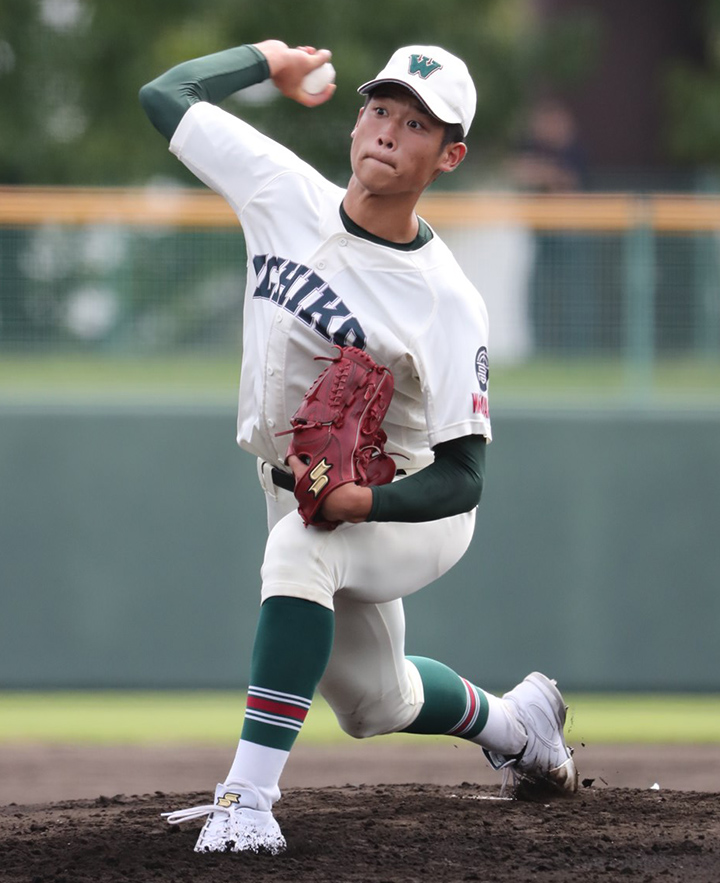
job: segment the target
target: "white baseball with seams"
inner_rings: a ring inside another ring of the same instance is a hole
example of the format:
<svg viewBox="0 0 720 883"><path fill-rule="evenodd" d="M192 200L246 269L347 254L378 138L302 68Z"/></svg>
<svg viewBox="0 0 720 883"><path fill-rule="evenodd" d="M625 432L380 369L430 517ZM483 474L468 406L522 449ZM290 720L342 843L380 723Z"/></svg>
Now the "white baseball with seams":
<svg viewBox="0 0 720 883"><path fill-rule="evenodd" d="M312 71L303 78L301 86L303 90L309 94L313 95L321 93L330 84L334 82L336 73L332 64L327 62L318 68Z"/></svg>

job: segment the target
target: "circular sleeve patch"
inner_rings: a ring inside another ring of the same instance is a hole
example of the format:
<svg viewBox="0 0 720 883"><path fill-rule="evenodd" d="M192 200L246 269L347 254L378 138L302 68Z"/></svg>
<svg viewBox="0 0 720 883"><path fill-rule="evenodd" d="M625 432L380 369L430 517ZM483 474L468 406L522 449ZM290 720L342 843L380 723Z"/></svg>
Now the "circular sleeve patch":
<svg viewBox="0 0 720 883"><path fill-rule="evenodd" d="M483 393L487 392L489 379L489 361L487 348L482 345L477 352L475 362L476 373L480 389Z"/></svg>

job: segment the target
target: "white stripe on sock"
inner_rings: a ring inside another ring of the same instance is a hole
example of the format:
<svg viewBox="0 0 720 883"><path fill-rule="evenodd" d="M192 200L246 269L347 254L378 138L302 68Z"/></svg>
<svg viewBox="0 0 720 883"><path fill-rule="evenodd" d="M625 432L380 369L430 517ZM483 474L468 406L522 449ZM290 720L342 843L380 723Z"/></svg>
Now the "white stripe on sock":
<svg viewBox="0 0 720 883"><path fill-rule="evenodd" d="M295 730L299 732L302 726L302 722L296 722L286 718L282 718L252 709L247 709L245 715L246 719L254 720L254 721Z"/></svg>
<svg viewBox="0 0 720 883"><path fill-rule="evenodd" d="M313 700L301 696L268 689L251 685L248 689L248 694L281 702L298 705L309 709Z"/></svg>

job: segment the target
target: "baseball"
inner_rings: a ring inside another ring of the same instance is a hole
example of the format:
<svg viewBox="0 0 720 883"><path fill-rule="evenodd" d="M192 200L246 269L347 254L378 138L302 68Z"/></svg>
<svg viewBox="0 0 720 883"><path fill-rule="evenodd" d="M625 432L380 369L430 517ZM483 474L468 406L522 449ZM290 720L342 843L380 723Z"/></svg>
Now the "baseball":
<svg viewBox="0 0 720 883"><path fill-rule="evenodd" d="M335 80L335 70L333 66L329 61L318 68L312 71L304 77L301 84L301 88L308 94L315 95L323 92L325 88Z"/></svg>

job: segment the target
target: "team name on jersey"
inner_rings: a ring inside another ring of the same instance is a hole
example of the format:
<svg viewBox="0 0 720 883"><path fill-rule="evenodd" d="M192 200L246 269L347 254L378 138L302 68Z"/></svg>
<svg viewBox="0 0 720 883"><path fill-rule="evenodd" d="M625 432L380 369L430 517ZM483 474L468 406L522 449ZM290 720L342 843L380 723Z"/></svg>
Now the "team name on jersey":
<svg viewBox="0 0 720 883"><path fill-rule="evenodd" d="M478 413L489 419L489 406L488 399L486 396L476 393L472 393L472 409L473 413Z"/></svg>
<svg viewBox="0 0 720 883"><path fill-rule="evenodd" d="M353 346L363 350L367 338L361 324L331 287L311 268L278 256L268 255L259 255L252 258L257 280L253 298L265 299L290 312L327 341L342 346Z"/></svg>
<svg viewBox="0 0 720 883"><path fill-rule="evenodd" d="M487 347L481 346L476 353L475 362L475 367L480 393L472 393L472 407L473 413L478 413L483 415L484 417L489 418L489 408L487 394L489 379L489 360Z"/></svg>

